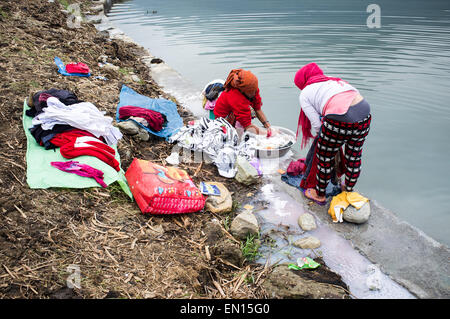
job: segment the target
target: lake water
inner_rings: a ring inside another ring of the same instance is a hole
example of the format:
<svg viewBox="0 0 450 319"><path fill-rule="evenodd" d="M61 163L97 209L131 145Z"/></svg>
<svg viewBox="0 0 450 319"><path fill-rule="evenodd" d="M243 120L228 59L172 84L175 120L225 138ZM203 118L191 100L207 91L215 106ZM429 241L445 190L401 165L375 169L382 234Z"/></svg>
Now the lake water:
<svg viewBox="0 0 450 319"><path fill-rule="evenodd" d="M225 79L232 68L249 69L258 77L264 110L272 124L296 130L299 112L298 91L293 82L294 73L303 65L313 61L319 64L327 75L341 77L357 87L371 105L373 122L363 153L362 173L357 185L358 191L389 209L402 219L415 226L438 241L450 246L450 140L450 0L419 1L415 0L391 1L376 1L381 11L380 28L369 28L366 21L373 11L367 13L367 6L375 1L350 0L335 1L261 0L198 0L194 1L172 0L132 0L116 3L108 15L116 26L155 55L161 58L200 90L211 80L219 78ZM303 157L308 150L304 148L299 154Z"/></svg>

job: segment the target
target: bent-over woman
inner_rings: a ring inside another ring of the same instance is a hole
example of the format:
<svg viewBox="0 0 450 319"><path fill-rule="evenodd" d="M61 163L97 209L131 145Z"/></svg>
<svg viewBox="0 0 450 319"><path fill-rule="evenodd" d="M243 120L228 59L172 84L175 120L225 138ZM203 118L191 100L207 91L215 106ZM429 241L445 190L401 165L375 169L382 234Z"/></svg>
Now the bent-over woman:
<svg viewBox="0 0 450 319"><path fill-rule="evenodd" d="M369 132L371 120L370 105L360 94L358 90L342 79L326 76L316 63L310 63L298 70L294 79L294 83L301 91L299 99L301 108L299 120L299 126L302 130L302 139L301 148L305 146L309 139L313 137L311 133L311 128L319 134L316 153L318 159L317 184L315 188L307 188L304 193L306 197L321 205L326 204L325 190L331 178L334 168L334 160L339 148L345 145L344 155L345 171L345 183L341 186L344 191L352 192L360 175L363 144Z"/></svg>

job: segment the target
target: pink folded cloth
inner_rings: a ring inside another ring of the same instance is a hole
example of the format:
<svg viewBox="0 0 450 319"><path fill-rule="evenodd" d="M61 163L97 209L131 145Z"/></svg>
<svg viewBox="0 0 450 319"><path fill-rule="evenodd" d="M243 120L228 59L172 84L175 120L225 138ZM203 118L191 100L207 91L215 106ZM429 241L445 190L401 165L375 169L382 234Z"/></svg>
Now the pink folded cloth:
<svg viewBox="0 0 450 319"><path fill-rule="evenodd" d="M76 174L80 176L94 178L98 184L100 184L104 189L108 186L104 183L103 178L104 173L103 172L92 167L88 165L79 163L78 161L68 161L66 162L51 162L50 164L55 167L65 172Z"/></svg>
<svg viewBox="0 0 450 319"><path fill-rule="evenodd" d="M89 67L85 64L81 62L77 63L70 63L66 65L66 72L71 73L87 74L90 73Z"/></svg>

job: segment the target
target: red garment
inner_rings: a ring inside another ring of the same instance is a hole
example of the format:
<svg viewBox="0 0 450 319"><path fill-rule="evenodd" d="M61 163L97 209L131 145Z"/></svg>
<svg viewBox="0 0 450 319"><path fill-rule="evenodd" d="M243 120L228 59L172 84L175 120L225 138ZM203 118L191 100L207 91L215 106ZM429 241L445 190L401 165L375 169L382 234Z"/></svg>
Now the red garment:
<svg viewBox="0 0 450 319"><path fill-rule="evenodd" d="M216 105L214 109L214 114L216 118L221 117L225 118L230 115L234 116L236 121L239 121L241 125L245 128L251 125L251 107L256 111L260 110L262 105L262 101L258 89L252 101L248 100L238 89L232 88L227 91L222 92L216 102ZM229 122L233 125L236 123Z"/></svg>
<svg viewBox="0 0 450 319"><path fill-rule="evenodd" d="M95 137L92 133L82 130L81 130L76 129L72 130L61 133L56 134L49 142L57 147L60 147L66 144L74 141L77 137L86 136Z"/></svg>
<svg viewBox="0 0 450 319"><path fill-rule="evenodd" d="M70 63L65 66L66 68L66 72L71 73L87 74L90 73L89 67L85 64L81 62L77 63Z"/></svg>
<svg viewBox="0 0 450 319"><path fill-rule="evenodd" d="M127 118L131 116L144 118L147 122L149 128L156 132L161 131L163 127L165 120L164 116L160 113L155 111L140 107L132 106L123 106L119 108L119 119L123 119Z"/></svg>
<svg viewBox="0 0 450 319"><path fill-rule="evenodd" d="M74 138L71 142L65 144L60 148L60 152L63 157L70 159L80 156L86 155L96 157L106 163L112 167L117 171L120 171L120 164L115 158L115 150L103 143L98 139L85 136Z"/></svg>
<svg viewBox="0 0 450 319"><path fill-rule="evenodd" d="M343 80L339 78L325 76L323 72L320 68L316 63L309 63L298 70L295 75L294 82L297 87L302 91L307 85L315 83L322 82L330 80L339 81ZM309 139L313 137L311 133L311 123L301 108L298 124L297 131L297 137L298 135L299 127L302 126L302 136L301 149L308 143Z"/></svg>

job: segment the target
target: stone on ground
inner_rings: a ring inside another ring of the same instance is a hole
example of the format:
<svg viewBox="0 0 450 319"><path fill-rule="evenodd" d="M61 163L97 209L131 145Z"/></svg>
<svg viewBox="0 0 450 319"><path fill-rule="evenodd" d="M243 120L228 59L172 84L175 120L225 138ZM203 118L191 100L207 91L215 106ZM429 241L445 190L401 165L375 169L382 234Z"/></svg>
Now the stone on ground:
<svg viewBox="0 0 450 319"><path fill-rule="evenodd" d="M307 231L312 230L317 228L314 217L310 214L308 213L304 213L299 217L298 222L299 226L305 231Z"/></svg>
<svg viewBox="0 0 450 319"><path fill-rule="evenodd" d="M359 224L365 223L369 219L370 215L370 206L369 202L366 202L360 209L356 209L356 208L350 205L344 211L343 215L343 219L348 222Z"/></svg>
<svg viewBox="0 0 450 319"><path fill-rule="evenodd" d="M228 190L222 183L216 182L209 182L206 184L214 185L218 187L220 191L220 196L216 196L212 195L208 196L205 205L206 210L215 213L224 213L232 211L232 198L231 194Z"/></svg>
<svg viewBox="0 0 450 319"><path fill-rule="evenodd" d="M255 167L250 164L244 157L238 156L236 162L237 174L236 172L235 178L237 181L246 185L250 185L256 183L258 179L258 173Z"/></svg>
<svg viewBox="0 0 450 319"><path fill-rule="evenodd" d="M259 224L254 214L250 211L244 211L235 217L231 225L231 232L237 239L245 240L248 235L258 235L259 231Z"/></svg>
<svg viewBox="0 0 450 319"><path fill-rule="evenodd" d="M300 238L293 243L294 246L304 249L314 249L320 247L321 243L319 239L313 236L309 236L309 237Z"/></svg>

